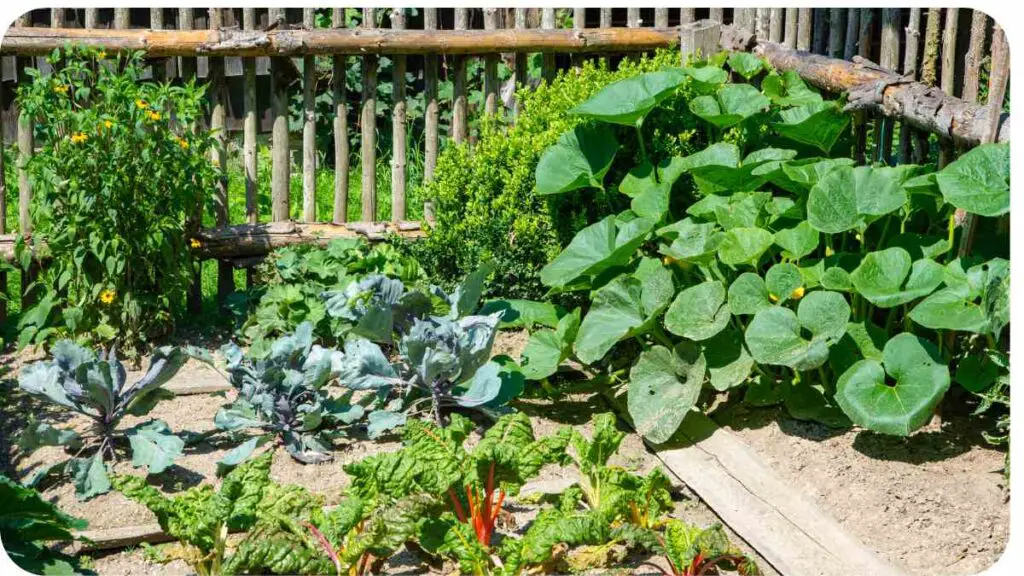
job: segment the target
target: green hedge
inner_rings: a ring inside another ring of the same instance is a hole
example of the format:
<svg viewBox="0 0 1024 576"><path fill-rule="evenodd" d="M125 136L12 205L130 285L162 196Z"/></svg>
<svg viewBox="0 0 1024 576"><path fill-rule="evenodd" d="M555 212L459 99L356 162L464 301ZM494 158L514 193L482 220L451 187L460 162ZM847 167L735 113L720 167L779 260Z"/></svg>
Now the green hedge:
<svg viewBox="0 0 1024 576"><path fill-rule="evenodd" d="M617 70L609 70L605 63L586 62L580 69L563 71L550 85L543 84L533 91L521 91L516 95L523 98L523 112L511 128L498 121L485 122L471 151L467 145L447 147L439 158L434 180L425 187L424 198L435 202L436 223L424 241L412 249L433 278L442 283L454 283L488 259L496 264L496 273L489 290L511 298L538 298L546 292L538 277L539 270L586 224L621 209L621 195L614 191L589 193L550 199L533 195L535 168L542 152L564 132L583 121L567 112L613 81L678 64L678 51L664 50L651 57L621 61ZM659 155L692 153L688 142L694 127L678 125L682 116L663 109L649 119L644 128L663 149L654 152ZM634 165L639 151L620 155L611 171L623 171Z"/></svg>

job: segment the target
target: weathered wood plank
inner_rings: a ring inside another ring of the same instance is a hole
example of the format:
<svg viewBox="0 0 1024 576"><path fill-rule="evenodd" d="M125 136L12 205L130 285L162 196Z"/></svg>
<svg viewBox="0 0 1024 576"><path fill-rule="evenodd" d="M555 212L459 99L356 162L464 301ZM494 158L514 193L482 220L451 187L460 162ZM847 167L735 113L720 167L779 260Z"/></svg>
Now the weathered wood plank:
<svg viewBox="0 0 1024 576"><path fill-rule="evenodd" d="M407 174L406 125L406 55L394 55L392 59L393 80L392 133L391 188L391 220L395 222L406 220L406 178ZM391 11L391 28L397 30L404 29L406 25L404 9L396 8Z"/></svg>
<svg viewBox="0 0 1024 576"><path fill-rule="evenodd" d="M548 83L554 80L556 72L554 53L548 52L542 53L542 78ZM552 8L543 8L542 13L541 26L542 30L550 31L555 29L555 10ZM636 25L638 25L638 16Z"/></svg>
<svg viewBox="0 0 1024 576"><path fill-rule="evenodd" d="M370 222L376 219L376 111L378 60L375 54L368 54L363 57L363 89L361 107L361 176L361 221ZM375 8L363 8L363 30L371 30L376 27Z"/></svg>
<svg viewBox="0 0 1024 576"><path fill-rule="evenodd" d="M798 12L797 50L809 51L811 49L812 29L812 9L808 8L799 8Z"/></svg>
<svg viewBox="0 0 1024 576"><path fill-rule="evenodd" d="M516 87L528 85L528 72L527 63L529 55L524 52L517 52L514 57L514 80ZM515 8L514 19L514 30L517 32L522 32L527 30L527 24L526 17L527 9L523 8ZM600 13L601 23L601 27L610 26L611 9L602 8ZM514 107L514 114L517 115L521 112L522 102L520 98L515 98ZM607 14L607 22L604 20Z"/></svg>
<svg viewBox="0 0 1024 576"><path fill-rule="evenodd" d="M425 140L424 147L424 182L429 182L433 179L437 161L439 141L439 113L438 90L438 56L428 53L424 58L424 98L425 102L424 127ZM436 8L424 8L424 31L436 31L438 27ZM517 55L517 70L518 62L522 58Z"/></svg>
<svg viewBox="0 0 1024 576"><path fill-rule="evenodd" d="M201 245L197 252L200 258L233 259L264 255L277 248L299 244L315 243L323 245L335 238L364 238L371 241L382 240L392 233L407 238L417 238L423 235L419 222L378 223L364 222L341 224L312 224L289 222L278 222L258 225L243 224L224 228L200 230L198 236ZM4 248L0 239L0 254Z"/></svg>
<svg viewBox="0 0 1024 576"><path fill-rule="evenodd" d="M799 10L795 8L785 8L785 16L784 45L790 49L797 49L798 16Z"/></svg>
<svg viewBox="0 0 1024 576"><path fill-rule="evenodd" d="M484 85L485 105L485 114L489 116L495 115L498 110L498 54L487 54L485 58ZM489 7L483 9L484 13L484 24L486 30L494 30L498 29L498 8Z"/></svg>
<svg viewBox="0 0 1024 576"><path fill-rule="evenodd" d="M209 63L209 95L211 104L210 119L210 127L213 132L214 144L210 152L211 161L220 171L215 185L214 200L214 216L217 227L229 225L227 154L227 102L228 96L226 82L224 57L211 57ZM233 270L229 263L222 262L218 264L217 279L217 297L219 302L223 304L231 293L235 290ZM220 29L223 25L222 8L209 8L209 25L211 29Z"/></svg>
<svg viewBox="0 0 1024 576"><path fill-rule="evenodd" d="M306 222L313 222L317 221L316 204L316 173L317 165L315 99L316 95L316 72L315 57L307 54L303 59L303 130L302 149L303 157L302 180L303 199L302 220ZM312 30L315 25L314 12L313 8L304 8L303 13L303 29Z"/></svg>
<svg viewBox="0 0 1024 576"><path fill-rule="evenodd" d="M246 221L251 224L258 223L257 176L257 135L258 129L257 118L256 63L253 58L244 58L243 63L243 159L245 174ZM243 27L247 30L252 30L256 28L255 8L244 8L243 13Z"/></svg>
<svg viewBox="0 0 1024 576"><path fill-rule="evenodd" d="M454 71L453 90L452 117L450 130L452 139L457 145L465 142L468 136L468 92L466 74L466 57L457 54L453 59L452 67ZM465 31L468 27L468 8L455 8L455 31Z"/></svg>
<svg viewBox="0 0 1024 576"><path fill-rule="evenodd" d="M284 58L271 58L271 86L273 121L272 130L271 221L287 221L290 216L290 153L288 119L288 89L284 75L289 63ZM279 26L283 25L284 13L281 8L271 8L269 12L269 21Z"/></svg>

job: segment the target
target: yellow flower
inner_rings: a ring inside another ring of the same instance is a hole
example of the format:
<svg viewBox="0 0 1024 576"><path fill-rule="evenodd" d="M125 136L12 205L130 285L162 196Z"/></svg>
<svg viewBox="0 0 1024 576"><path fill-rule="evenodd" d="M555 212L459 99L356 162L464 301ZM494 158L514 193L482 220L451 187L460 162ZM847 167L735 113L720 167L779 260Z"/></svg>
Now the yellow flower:
<svg viewBox="0 0 1024 576"><path fill-rule="evenodd" d="M193 237L190 241L190 245L192 249L197 249L201 247L201 243L198 239L194 238Z"/></svg>
<svg viewBox="0 0 1024 576"><path fill-rule="evenodd" d="M75 144L82 143L88 140L88 135L82 132L76 132L70 136L70 141Z"/></svg>
<svg viewBox="0 0 1024 576"><path fill-rule="evenodd" d="M154 111L150 111L148 115L151 121L156 121L160 120L161 116L159 112Z"/></svg>
<svg viewBox="0 0 1024 576"><path fill-rule="evenodd" d="M778 302L779 298L775 295L771 293L769 293L769 297L770 301L774 303Z"/></svg>
<svg viewBox="0 0 1024 576"><path fill-rule="evenodd" d="M106 120L104 123L105 128L109 129L112 128L113 124L113 122L109 120Z"/></svg>
<svg viewBox="0 0 1024 576"><path fill-rule="evenodd" d="M135 99L135 103L138 109L143 109L147 108L147 104L144 100L140 99Z"/></svg>
<svg viewBox="0 0 1024 576"><path fill-rule="evenodd" d="M69 88L67 85L63 84L56 84L53 89L55 93L62 94L67 94Z"/></svg>
<svg viewBox="0 0 1024 576"><path fill-rule="evenodd" d="M105 59L106 55L105 51L101 51L97 53L96 57L101 60L104 59Z"/></svg>
<svg viewBox="0 0 1024 576"><path fill-rule="evenodd" d="M805 290L802 286L795 289L791 295L792 300L799 300L805 294Z"/></svg>
<svg viewBox="0 0 1024 576"><path fill-rule="evenodd" d="M826 257L831 257L834 253L834 252L831 247L826 247L825 253Z"/></svg>
<svg viewBox="0 0 1024 576"><path fill-rule="evenodd" d="M178 145L184 150L188 150L189 146L190 146L188 141L183 138L177 138Z"/></svg>
<svg viewBox="0 0 1024 576"><path fill-rule="evenodd" d="M111 304L115 297L115 291L108 289L101 292L99 297L100 301L104 304Z"/></svg>

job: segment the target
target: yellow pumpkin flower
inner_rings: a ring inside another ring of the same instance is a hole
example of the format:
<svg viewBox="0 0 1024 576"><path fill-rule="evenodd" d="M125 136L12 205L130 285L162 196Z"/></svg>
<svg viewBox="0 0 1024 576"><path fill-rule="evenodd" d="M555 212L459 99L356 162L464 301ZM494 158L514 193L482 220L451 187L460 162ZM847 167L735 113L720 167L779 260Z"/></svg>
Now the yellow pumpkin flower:
<svg viewBox="0 0 1024 576"><path fill-rule="evenodd" d="M769 298L771 302L776 303L777 303L779 299L778 296L775 295L771 293L769 293Z"/></svg>
<svg viewBox="0 0 1024 576"><path fill-rule="evenodd" d="M139 109L143 109L147 108L147 104L144 100L140 99L135 99L135 104Z"/></svg>
<svg viewBox="0 0 1024 576"><path fill-rule="evenodd" d="M833 249L830 247L826 247L825 253L826 257L831 257L834 253Z"/></svg>
<svg viewBox="0 0 1024 576"><path fill-rule="evenodd" d="M791 295L791 299L798 300L803 297L805 293L805 290L802 286L795 289Z"/></svg>
<svg viewBox="0 0 1024 576"><path fill-rule="evenodd" d="M108 305L112 303L116 295L113 290L108 289L101 292L99 298L102 303Z"/></svg>
<svg viewBox="0 0 1024 576"><path fill-rule="evenodd" d="M155 121L159 121L161 117L161 113L154 111L150 111L148 114L150 120Z"/></svg>
<svg viewBox="0 0 1024 576"><path fill-rule="evenodd" d="M201 247L201 243L198 239L194 238L193 237L190 241L190 245L192 249L197 249Z"/></svg>
<svg viewBox="0 0 1024 576"><path fill-rule="evenodd" d="M75 144L82 143L88 140L88 135L82 132L76 132L70 136L70 141Z"/></svg>

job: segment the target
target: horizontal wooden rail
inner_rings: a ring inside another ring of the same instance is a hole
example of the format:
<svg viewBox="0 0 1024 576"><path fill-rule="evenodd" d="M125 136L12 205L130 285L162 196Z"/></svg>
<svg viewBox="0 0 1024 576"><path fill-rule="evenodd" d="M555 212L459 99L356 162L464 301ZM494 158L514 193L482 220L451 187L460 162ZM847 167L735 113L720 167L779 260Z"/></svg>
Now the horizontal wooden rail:
<svg viewBox="0 0 1024 576"><path fill-rule="evenodd" d="M151 56L295 56L317 54L480 54L516 52L585 53L645 51L675 45L679 39L679 27L657 28L608 28L568 30L522 29L498 30L409 30L354 28L256 31L242 30L137 30L13 27L7 30L0 44L0 55L43 56L70 43L104 48L109 51L140 50Z"/></svg>
<svg viewBox="0 0 1024 576"><path fill-rule="evenodd" d="M331 240L339 238L363 238L371 242L379 242L393 235L408 239L421 238L425 233L420 223L415 221L391 222L356 222L341 224L302 223L285 221L260 224L246 224L200 230L197 239L201 245L195 252L200 259L232 260L261 257L276 249L297 244L310 243L325 244ZM0 261L13 261L17 234L0 235Z"/></svg>

